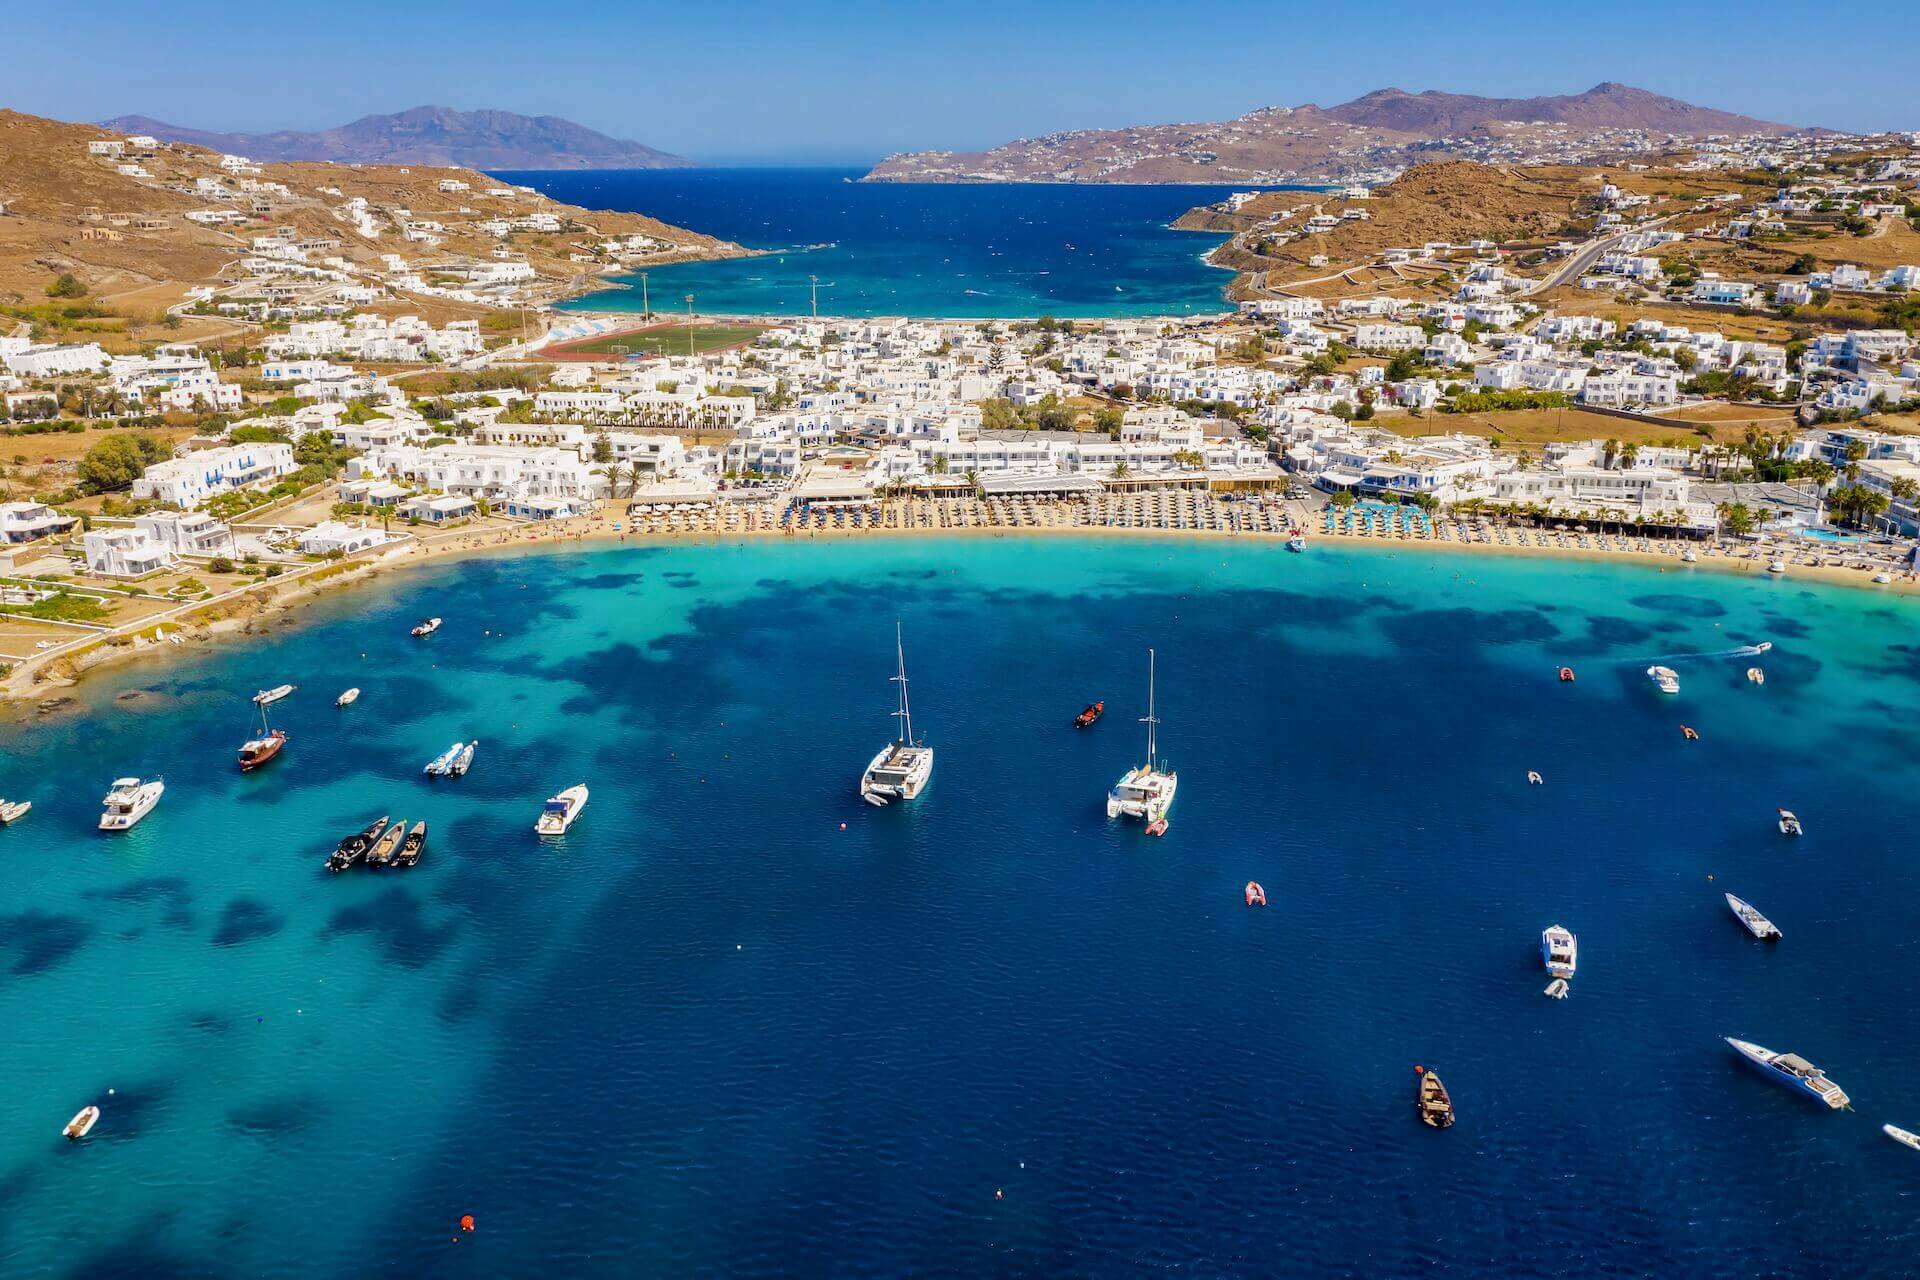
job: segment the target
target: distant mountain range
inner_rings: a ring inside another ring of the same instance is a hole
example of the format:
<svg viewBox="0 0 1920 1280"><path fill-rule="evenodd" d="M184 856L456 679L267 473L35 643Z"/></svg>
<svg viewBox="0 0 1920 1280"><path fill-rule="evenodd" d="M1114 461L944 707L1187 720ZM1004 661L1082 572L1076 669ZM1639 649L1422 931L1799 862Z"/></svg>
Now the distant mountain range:
<svg viewBox="0 0 1920 1280"><path fill-rule="evenodd" d="M1423 160L1453 157L1501 163L1585 163L1671 141L1697 140L1716 135L1786 135L1802 130L1689 103L1609 81L1580 94L1511 99L1385 88L1338 106L1267 107L1226 122L1075 131L1016 141L982 153L924 152L890 156L866 176L872 180L932 181L1200 182L1322 182L1381 177Z"/></svg>
<svg viewBox="0 0 1920 1280"><path fill-rule="evenodd" d="M531 117L497 110L460 111L438 106L421 106L395 114L370 115L340 127L313 132L287 131L263 134L225 133L187 128L141 116L124 116L102 122L103 127L131 134L147 134L163 140L200 146L261 161L317 161L463 167L482 170L543 169L623 169L689 167L691 162L636 142L615 139L556 116Z"/></svg>

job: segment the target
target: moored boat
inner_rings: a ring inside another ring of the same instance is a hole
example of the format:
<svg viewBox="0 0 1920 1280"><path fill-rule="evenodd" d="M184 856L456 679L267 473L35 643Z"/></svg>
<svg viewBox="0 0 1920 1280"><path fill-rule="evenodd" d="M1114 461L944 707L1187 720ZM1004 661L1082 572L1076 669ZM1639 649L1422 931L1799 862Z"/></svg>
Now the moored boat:
<svg viewBox="0 0 1920 1280"><path fill-rule="evenodd" d="M422 637L433 634L442 626L442 619L438 617L431 617L413 627L409 633L416 637Z"/></svg>
<svg viewBox="0 0 1920 1280"><path fill-rule="evenodd" d="M1726 1042L1748 1062L1776 1083L1796 1090L1836 1110L1849 1106L1849 1096L1813 1064L1796 1054L1775 1052L1753 1043L1727 1037Z"/></svg>
<svg viewBox="0 0 1920 1280"><path fill-rule="evenodd" d="M1088 705L1076 717L1074 721L1074 727L1082 729L1090 726L1100 718L1104 711L1104 699Z"/></svg>
<svg viewBox="0 0 1920 1280"><path fill-rule="evenodd" d="M69 1140L78 1140L87 1136L97 1124L101 1114L100 1108L95 1105L88 1105L75 1114L63 1130L63 1136Z"/></svg>
<svg viewBox="0 0 1920 1280"><path fill-rule="evenodd" d="M1570 683L1575 682L1576 677L1572 668L1567 666L1563 666L1559 668L1558 677L1561 682Z"/></svg>
<svg viewBox="0 0 1920 1280"><path fill-rule="evenodd" d="M343 839L326 861L327 870L338 873L363 858L388 825L388 817L383 815L365 829Z"/></svg>
<svg viewBox="0 0 1920 1280"><path fill-rule="evenodd" d="M1564 978L1554 978L1544 990L1544 994L1551 998L1564 999L1568 996L1570 989L1568 981Z"/></svg>
<svg viewBox="0 0 1920 1280"><path fill-rule="evenodd" d="M1263 887L1257 881L1248 881L1245 887L1245 899L1248 906L1267 906L1267 898Z"/></svg>
<svg viewBox="0 0 1920 1280"><path fill-rule="evenodd" d="M357 687L352 687L340 694L336 699L335 706L340 707L345 707L353 704L359 698L361 690Z"/></svg>
<svg viewBox="0 0 1920 1280"><path fill-rule="evenodd" d="M900 626L896 623L897 675L891 679L899 685L898 708L891 714L900 721L900 737L883 747L869 763L862 775L860 789L861 799L876 807L883 807L894 800L910 800L920 794L930 778L935 752L914 739Z"/></svg>
<svg viewBox="0 0 1920 1280"><path fill-rule="evenodd" d="M467 743L449 763L444 771L446 776L455 777L464 776L471 767L478 744L478 739Z"/></svg>
<svg viewBox="0 0 1920 1280"><path fill-rule="evenodd" d="M1543 785L1543 776L1537 771L1529 770L1526 775L1527 781L1530 785Z"/></svg>
<svg viewBox="0 0 1920 1280"><path fill-rule="evenodd" d="M1688 725L1682 724L1680 727L1682 731L1684 740L1695 741L1699 740L1699 735L1697 731Z"/></svg>
<svg viewBox="0 0 1920 1280"><path fill-rule="evenodd" d="M1655 665L1647 669L1647 676L1663 694L1676 695L1680 689L1678 674L1670 667Z"/></svg>
<svg viewBox="0 0 1920 1280"><path fill-rule="evenodd" d="M1541 949L1544 966L1553 978L1569 979L1574 976L1577 963L1577 939L1574 933L1557 924L1544 930L1541 936Z"/></svg>
<svg viewBox="0 0 1920 1280"><path fill-rule="evenodd" d="M1789 837L1798 837L1802 835L1804 830L1800 821L1792 811L1782 808L1778 812L1778 827L1782 834Z"/></svg>
<svg viewBox="0 0 1920 1280"><path fill-rule="evenodd" d="M1765 682L1765 675L1763 670L1757 667L1753 667L1746 670L1746 677L1749 681L1758 685L1763 685Z"/></svg>
<svg viewBox="0 0 1920 1280"><path fill-rule="evenodd" d="M26 815L32 808L31 802L24 801L16 802L0 800L0 826L9 825Z"/></svg>
<svg viewBox="0 0 1920 1280"><path fill-rule="evenodd" d="M427 823L421 820L405 836L393 856L394 866L410 867L418 863L426 845L428 832Z"/></svg>
<svg viewBox="0 0 1920 1280"><path fill-rule="evenodd" d="M1300 553L1306 549L1306 543L1302 534L1296 530L1291 535L1285 544L1286 548L1289 552Z"/></svg>
<svg viewBox="0 0 1920 1280"><path fill-rule="evenodd" d="M284 730L274 729L243 744L238 753L238 767L243 772L249 772L269 762L278 755L286 743L287 735Z"/></svg>
<svg viewBox="0 0 1920 1280"><path fill-rule="evenodd" d="M164 783L158 779L144 782L138 778L128 777L116 780L103 801L104 809L98 825L103 831L123 831L131 828L150 812L164 792Z"/></svg>
<svg viewBox="0 0 1920 1280"><path fill-rule="evenodd" d="M290 684L282 684L271 689L258 691L251 700L256 704L263 706L279 701L294 692L297 686Z"/></svg>
<svg viewBox="0 0 1920 1280"><path fill-rule="evenodd" d="M1912 1149L1920 1150L1920 1136L1914 1133L1890 1124L1882 1124L1883 1132L1896 1141Z"/></svg>
<svg viewBox="0 0 1920 1280"><path fill-rule="evenodd" d="M1770 562L1767 567L1768 574L1782 575L1786 573L1786 566L1783 560L1775 559Z"/></svg>
<svg viewBox="0 0 1920 1280"><path fill-rule="evenodd" d="M374 842L365 855L365 860L368 865L388 865L392 860L407 832L407 821L403 818L397 820L382 834Z"/></svg>
<svg viewBox="0 0 1920 1280"><path fill-rule="evenodd" d="M1151 827L1158 825L1161 832L1177 791L1177 773L1163 768L1163 762L1158 759L1156 731L1159 722L1155 713L1155 650L1149 649L1149 714L1141 720L1147 727L1147 753L1145 763L1128 771L1108 794L1106 810L1109 819L1123 816L1143 819Z"/></svg>
<svg viewBox="0 0 1920 1280"><path fill-rule="evenodd" d="M1756 938L1771 941L1779 940L1782 936L1781 931L1766 917L1744 900L1730 893L1725 893L1727 904L1741 924Z"/></svg>
<svg viewBox="0 0 1920 1280"><path fill-rule="evenodd" d="M1456 1120L1449 1094L1437 1073L1417 1065L1415 1069L1419 1077L1416 1099L1416 1104L1421 1120L1430 1127L1441 1128L1451 1127Z"/></svg>
<svg viewBox="0 0 1920 1280"><path fill-rule="evenodd" d="M556 836L565 833L577 818L589 798L588 788L583 784L577 784L564 790L547 800L536 822L535 831L542 836Z"/></svg>
<svg viewBox="0 0 1920 1280"><path fill-rule="evenodd" d="M465 744L459 740L454 743L427 763L423 768L423 773L433 776L445 776L465 748Z"/></svg>

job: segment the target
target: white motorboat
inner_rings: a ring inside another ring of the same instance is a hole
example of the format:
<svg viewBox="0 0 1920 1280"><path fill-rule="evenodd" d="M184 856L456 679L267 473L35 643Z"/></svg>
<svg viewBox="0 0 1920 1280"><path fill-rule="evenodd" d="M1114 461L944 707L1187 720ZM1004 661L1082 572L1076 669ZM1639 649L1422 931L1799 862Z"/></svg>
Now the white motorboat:
<svg viewBox="0 0 1920 1280"><path fill-rule="evenodd" d="M432 617L418 624L412 628L410 634L416 637L423 637L432 634L442 627L442 619L438 617Z"/></svg>
<svg viewBox="0 0 1920 1280"><path fill-rule="evenodd" d="M103 801L104 809L98 825L102 831L125 831L138 823L157 803L164 791L164 783L158 779L144 782L136 777L117 779Z"/></svg>
<svg viewBox="0 0 1920 1280"><path fill-rule="evenodd" d="M1155 709L1155 676L1156 652L1149 648L1149 714L1141 720L1147 727L1147 754L1145 763L1128 771L1108 794L1106 809L1109 819L1123 816L1143 819L1151 825L1164 821L1177 793L1177 773L1165 769L1157 756L1157 717Z"/></svg>
<svg viewBox="0 0 1920 1280"><path fill-rule="evenodd" d="M897 675L892 678L899 686L898 708L891 714L900 721L901 736L881 749L862 773L860 793L865 802L881 808L894 800L910 800L919 795L929 781L935 752L914 739L900 628L896 623Z"/></svg>
<svg viewBox="0 0 1920 1280"><path fill-rule="evenodd" d="M1574 976L1577 963L1577 937L1561 925L1553 925L1542 932L1541 941L1543 963L1551 976L1558 979L1569 979Z"/></svg>
<svg viewBox="0 0 1920 1280"><path fill-rule="evenodd" d="M455 741L452 745L428 762L423 768L423 773L433 776L445 776L466 746L462 741Z"/></svg>
<svg viewBox="0 0 1920 1280"><path fill-rule="evenodd" d="M1800 1055L1773 1051L1751 1042L1726 1037L1726 1042L1751 1064L1776 1083L1796 1090L1836 1110L1849 1107L1850 1099L1843 1089L1826 1077L1823 1071Z"/></svg>
<svg viewBox="0 0 1920 1280"><path fill-rule="evenodd" d="M1891 1124L1883 1124L1883 1132L1896 1141L1910 1148L1920 1151L1920 1136Z"/></svg>
<svg viewBox="0 0 1920 1280"><path fill-rule="evenodd" d="M32 808L31 802L16 802L0 800L0 826L9 825L26 815Z"/></svg>
<svg viewBox="0 0 1920 1280"><path fill-rule="evenodd" d="M566 789L547 800L536 822L535 831L542 836L556 836L566 833L588 801L588 788L583 784L577 784Z"/></svg>
<svg viewBox="0 0 1920 1280"><path fill-rule="evenodd" d="M1647 669L1648 677L1662 693L1671 695L1678 694L1680 687L1678 674L1669 667L1656 665Z"/></svg>
<svg viewBox="0 0 1920 1280"><path fill-rule="evenodd" d="M257 692L252 699L255 704L265 706L283 699L295 691L297 686L290 684L283 684L273 688Z"/></svg>
<svg viewBox="0 0 1920 1280"><path fill-rule="evenodd" d="M1754 937L1764 940L1779 940L1782 936L1781 931L1766 917L1744 900L1730 893L1725 893L1725 900L1735 916Z"/></svg>
<svg viewBox="0 0 1920 1280"><path fill-rule="evenodd" d="M1782 834L1789 837L1798 837L1803 835L1803 827L1800 821L1792 811L1783 808L1778 810L1778 827Z"/></svg>
<svg viewBox="0 0 1920 1280"><path fill-rule="evenodd" d="M361 690L357 687L352 687L340 694L336 699L335 706L344 707L352 705L359 698Z"/></svg>
<svg viewBox="0 0 1920 1280"><path fill-rule="evenodd" d="M479 740L473 740L465 745L448 765L445 770L445 775L455 777L464 776L470 769Z"/></svg>
<svg viewBox="0 0 1920 1280"><path fill-rule="evenodd" d="M1526 775L1527 781L1530 785L1543 785L1543 776L1537 771L1529 770Z"/></svg>

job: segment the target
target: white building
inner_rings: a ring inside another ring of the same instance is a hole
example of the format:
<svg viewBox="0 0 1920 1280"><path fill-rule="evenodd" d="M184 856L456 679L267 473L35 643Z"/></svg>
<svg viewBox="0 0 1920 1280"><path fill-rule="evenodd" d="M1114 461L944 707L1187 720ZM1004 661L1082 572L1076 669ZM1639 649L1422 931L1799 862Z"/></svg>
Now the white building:
<svg viewBox="0 0 1920 1280"><path fill-rule="evenodd" d="M296 470L290 444L265 442L227 446L206 450L154 464L133 485L132 495L137 499L153 499L191 510L215 494L271 481Z"/></svg>
<svg viewBox="0 0 1920 1280"><path fill-rule="evenodd" d="M77 523L77 518L61 515L42 503L26 501L0 502L0 543L15 544L29 542L63 532Z"/></svg>
<svg viewBox="0 0 1920 1280"><path fill-rule="evenodd" d="M136 519L135 527L150 543L164 547L175 557L183 555L209 557L232 554L235 549L233 536L228 526L203 512L144 514Z"/></svg>
<svg viewBox="0 0 1920 1280"><path fill-rule="evenodd" d="M173 555L165 545L151 540L142 530L123 528L90 530L83 535L82 545L89 572L105 576L135 578L159 571L172 563Z"/></svg>

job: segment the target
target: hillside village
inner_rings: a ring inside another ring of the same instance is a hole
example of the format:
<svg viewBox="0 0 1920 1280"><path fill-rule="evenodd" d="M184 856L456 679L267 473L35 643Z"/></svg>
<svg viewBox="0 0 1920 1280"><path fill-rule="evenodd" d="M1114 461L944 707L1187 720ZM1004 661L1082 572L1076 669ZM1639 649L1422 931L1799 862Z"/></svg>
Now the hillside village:
<svg viewBox="0 0 1920 1280"><path fill-rule="evenodd" d="M31 302L0 346L6 600L0 609L41 623L7 641L0 662L21 662L154 615L142 598L180 607L257 582L460 535L472 539L592 519L623 532L790 533L825 529L1059 526L1367 535L1568 545L1612 536L1673 554L1688 542L1766 560L1898 568L1920 526L1919 165L1911 145L1815 155L1754 170L1700 155L1622 171L1425 166L1384 187L1239 195L1203 215L1238 223L1230 248L1259 258L1235 304L1210 317L1092 321L779 320L669 327L532 310L561 290L566 270L724 248L670 229L586 216L482 177L433 177L434 204L400 175L329 166L260 166L129 138L78 138L64 164L136 182L164 227L125 226L128 239L211 227L232 257L184 239L174 261L205 253L206 276L178 275L180 325L142 341L69 331ZM34 256L40 296L84 300L118 267L58 245ZM118 245L120 213L74 214L78 248ZM0 231L51 214L42 204L0 217ZM1504 194L1449 214L1476 183ZM188 322L234 326L195 342ZM1413 243L1403 231L1466 229Z"/></svg>

